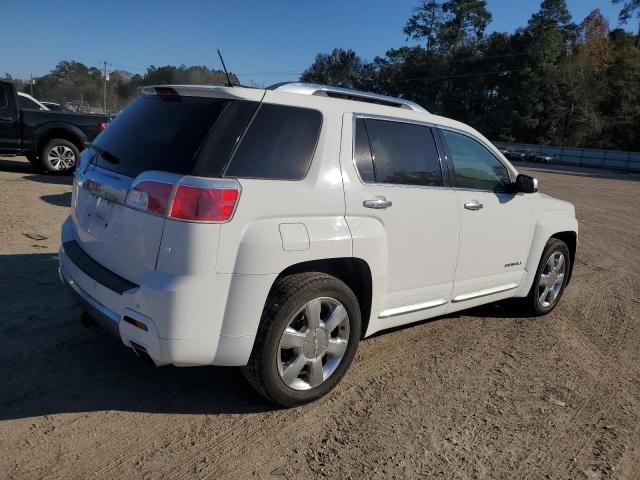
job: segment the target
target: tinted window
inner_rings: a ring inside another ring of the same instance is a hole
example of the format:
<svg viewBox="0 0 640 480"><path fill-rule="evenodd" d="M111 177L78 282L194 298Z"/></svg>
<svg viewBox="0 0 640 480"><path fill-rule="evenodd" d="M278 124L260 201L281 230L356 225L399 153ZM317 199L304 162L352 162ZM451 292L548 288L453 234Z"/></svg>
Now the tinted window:
<svg viewBox="0 0 640 480"><path fill-rule="evenodd" d="M230 163L225 175L235 177L294 180L301 179L305 176L311 162L320 131L322 120L322 114L315 110L269 104L262 104Z"/></svg>
<svg viewBox="0 0 640 480"><path fill-rule="evenodd" d="M26 97L20 96L18 96L20 109L29 109L40 110L40 106L37 103L30 99Z"/></svg>
<svg viewBox="0 0 640 480"><path fill-rule="evenodd" d="M427 127L408 123L367 119L361 124L366 127L366 132L369 139L373 160L375 183L381 183L432 186L443 186L443 179L437 150L431 129ZM358 123L355 128L360 128ZM360 135L357 131L356 138Z"/></svg>
<svg viewBox="0 0 640 480"><path fill-rule="evenodd" d="M258 102L242 101L235 101L230 103L216 123L214 128L201 148L194 169L193 174L197 176L220 177L237 143L254 114L258 106Z"/></svg>
<svg viewBox="0 0 640 480"><path fill-rule="evenodd" d="M448 146L450 158L450 164L453 182L454 187L493 191L506 191L511 182L506 167L480 143L465 135L443 130L444 136Z"/></svg>
<svg viewBox="0 0 640 480"><path fill-rule="evenodd" d="M4 109L4 108L8 107L8 99L6 91L6 87L0 85L0 109Z"/></svg>
<svg viewBox="0 0 640 480"><path fill-rule="evenodd" d="M166 97L152 95L140 97L113 120L110 124L93 142L99 149L108 153L98 157L98 166L133 178L145 170L158 170L184 174L191 172L195 155L206 136L229 102L226 100L196 97Z"/></svg>
<svg viewBox="0 0 640 480"><path fill-rule="evenodd" d="M370 183L375 183L375 176L371 149L364 119L357 119L356 124L356 135L354 149L354 157L358 171L363 182Z"/></svg>

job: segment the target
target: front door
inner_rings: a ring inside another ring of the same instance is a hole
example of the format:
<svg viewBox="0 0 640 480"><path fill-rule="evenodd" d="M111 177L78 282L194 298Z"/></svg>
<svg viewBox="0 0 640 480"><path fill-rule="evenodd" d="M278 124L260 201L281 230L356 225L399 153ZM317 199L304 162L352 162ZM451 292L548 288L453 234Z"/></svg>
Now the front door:
<svg viewBox="0 0 640 480"><path fill-rule="evenodd" d="M5 153L17 153L20 144L19 139L18 119L17 110L14 100L15 95L10 86L4 83L0 83L0 152Z"/></svg>
<svg viewBox="0 0 640 480"><path fill-rule="evenodd" d="M341 161L345 188L346 218L353 237L353 256L367 260L372 270L374 303L368 333L401 324L419 320L443 313L449 300L452 288L458 248L459 218L455 192L445 185L433 131L429 126L371 117L345 115Z"/></svg>
<svg viewBox="0 0 640 480"><path fill-rule="evenodd" d="M456 270L452 302L459 305L451 309L457 309L498 299L513 296L523 277L532 231L530 203L526 195L510 193L512 180L506 166L487 148L471 136L462 133L442 129L441 133L448 150L447 162L460 216L461 233L458 264Z"/></svg>

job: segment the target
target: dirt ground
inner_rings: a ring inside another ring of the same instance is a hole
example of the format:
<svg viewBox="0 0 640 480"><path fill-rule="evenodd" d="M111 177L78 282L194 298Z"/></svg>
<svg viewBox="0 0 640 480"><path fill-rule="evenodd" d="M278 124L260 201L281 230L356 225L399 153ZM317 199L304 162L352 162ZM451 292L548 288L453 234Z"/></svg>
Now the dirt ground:
<svg viewBox="0 0 640 480"><path fill-rule="evenodd" d="M91 478L508 478L521 479L640 478L640 327L638 320L640 289L640 177L595 170L523 168L540 179L541 191L575 203L581 231L574 277L557 310L542 319L515 318L507 306L484 307L389 332L362 342L353 366L339 386L325 399L294 410L276 409L250 390L237 368L154 368L136 358L131 351L97 328L84 328L79 321L80 312L64 294L56 275L59 229L70 204L70 178L36 174L23 159L0 159L0 478Z"/></svg>

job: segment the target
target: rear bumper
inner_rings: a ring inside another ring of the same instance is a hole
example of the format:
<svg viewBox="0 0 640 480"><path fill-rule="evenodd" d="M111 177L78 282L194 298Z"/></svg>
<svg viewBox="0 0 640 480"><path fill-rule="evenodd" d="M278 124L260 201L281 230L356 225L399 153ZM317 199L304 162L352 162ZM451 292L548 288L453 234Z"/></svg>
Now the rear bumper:
<svg viewBox="0 0 640 480"><path fill-rule="evenodd" d="M104 329L114 336L119 336L119 328L120 316L115 312L104 306L94 299L83 290L69 277L63 271L62 266L59 266L58 271L60 280L65 286L67 291L78 304L82 306L87 313Z"/></svg>
<svg viewBox="0 0 640 480"><path fill-rule="evenodd" d="M138 351L144 350L156 365L196 366L201 365L217 365L240 366L246 364L251 352L261 311L249 312L243 291L256 290L255 281L271 281L253 276L218 275L214 277L195 277L173 276L165 272L151 272L134 288L118 293L106 287L77 266L65 252L64 244L73 240L72 225L67 220L62 229L62 246L59 252L59 278L71 295L98 324L111 334L121 339L125 345ZM241 328L249 320L253 325ZM237 307L232 300L237 297Z"/></svg>

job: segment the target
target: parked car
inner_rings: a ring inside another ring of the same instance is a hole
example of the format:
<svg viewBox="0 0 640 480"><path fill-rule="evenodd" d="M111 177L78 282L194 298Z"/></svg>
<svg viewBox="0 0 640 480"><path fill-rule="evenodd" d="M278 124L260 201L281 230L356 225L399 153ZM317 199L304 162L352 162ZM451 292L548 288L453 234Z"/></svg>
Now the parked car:
<svg viewBox="0 0 640 480"><path fill-rule="evenodd" d="M240 365L250 384L270 401L289 407L322 397L338 383L351 364L360 339L380 331L507 298L518 298L531 316L552 312L570 279L575 257L578 226L572 204L537 193L537 180L517 172L485 137L465 124L431 114L414 103L401 99L318 85L292 83L264 90L238 87L186 86L144 87L143 93L84 151L73 184L70 215L62 227L58 275L91 317L155 365Z"/></svg>
<svg viewBox="0 0 640 480"><path fill-rule="evenodd" d="M539 154L535 156L535 161L538 162L549 164L553 162L554 162L554 157L551 156L546 154Z"/></svg>
<svg viewBox="0 0 640 480"><path fill-rule="evenodd" d="M507 155L506 155L509 160L518 161L522 161L526 160L527 156L527 153L523 151L511 150L510 150Z"/></svg>
<svg viewBox="0 0 640 480"><path fill-rule="evenodd" d="M22 92L17 92L17 101L20 109L39 110L49 110L49 108L41 102L40 102L32 96Z"/></svg>
<svg viewBox="0 0 640 480"><path fill-rule="evenodd" d="M51 111L31 96L21 93L17 93L14 84L0 80L0 154L25 155L31 163L50 172L67 173L72 172L79 158L81 152L108 124L109 119L105 116Z"/></svg>
<svg viewBox="0 0 640 480"><path fill-rule="evenodd" d="M54 102L44 102L43 100L42 104L52 111L69 112L73 112L72 110L64 106Z"/></svg>

